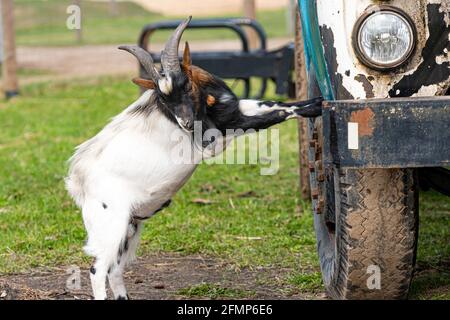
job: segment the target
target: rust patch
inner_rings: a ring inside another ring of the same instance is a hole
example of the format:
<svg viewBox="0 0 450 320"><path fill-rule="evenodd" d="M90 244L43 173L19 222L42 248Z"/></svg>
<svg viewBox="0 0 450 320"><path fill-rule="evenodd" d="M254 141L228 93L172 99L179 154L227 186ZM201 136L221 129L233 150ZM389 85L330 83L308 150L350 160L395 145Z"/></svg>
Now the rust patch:
<svg viewBox="0 0 450 320"><path fill-rule="evenodd" d="M350 121L353 122L357 122L358 124L358 135L361 136L371 136L373 132L374 128L373 119L374 121L374 112L369 108L365 108L367 109L352 112L351 115Z"/></svg>

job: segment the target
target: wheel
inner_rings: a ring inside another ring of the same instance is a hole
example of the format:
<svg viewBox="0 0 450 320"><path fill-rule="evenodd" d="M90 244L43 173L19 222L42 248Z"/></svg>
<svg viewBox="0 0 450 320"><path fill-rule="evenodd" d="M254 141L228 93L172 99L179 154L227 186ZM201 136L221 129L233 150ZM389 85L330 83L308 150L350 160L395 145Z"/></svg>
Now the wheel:
<svg viewBox="0 0 450 320"><path fill-rule="evenodd" d="M321 150L321 119L317 119L310 123L310 166L315 228L322 275L327 294L333 299L406 299L413 274L416 254L418 230L418 195L415 171L410 169L341 169L334 167L325 168L322 163Z"/></svg>

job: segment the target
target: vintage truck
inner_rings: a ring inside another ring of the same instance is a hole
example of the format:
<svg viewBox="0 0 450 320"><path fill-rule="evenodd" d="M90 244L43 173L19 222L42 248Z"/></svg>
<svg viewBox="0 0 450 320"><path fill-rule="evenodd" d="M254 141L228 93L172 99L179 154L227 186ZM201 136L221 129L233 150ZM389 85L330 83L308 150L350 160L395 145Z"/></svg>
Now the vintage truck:
<svg viewBox="0 0 450 320"><path fill-rule="evenodd" d="M414 270L418 238L418 203L419 179L444 193L449 193L450 185L449 163L450 159L450 97L448 97L450 84L450 0L396 0L384 1L362 0L298 0L298 7L300 12L309 97L321 95L326 99L322 116L308 122L308 150L311 192L313 202L315 230L323 280L328 296L337 299L402 299L407 297Z"/></svg>

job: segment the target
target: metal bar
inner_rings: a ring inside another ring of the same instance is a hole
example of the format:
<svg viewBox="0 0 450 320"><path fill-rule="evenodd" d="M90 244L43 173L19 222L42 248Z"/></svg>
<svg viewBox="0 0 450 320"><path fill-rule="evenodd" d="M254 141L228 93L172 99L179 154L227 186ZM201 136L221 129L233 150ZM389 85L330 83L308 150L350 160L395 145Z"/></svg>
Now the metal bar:
<svg viewBox="0 0 450 320"><path fill-rule="evenodd" d="M241 41L242 45L242 51L247 52L249 51L249 45L247 37L244 30L238 25L230 20L218 19L219 20L206 19L204 20L196 20L191 22L188 27L190 29L215 28L223 28L232 30L238 36ZM165 21L152 24L148 25L144 27L139 38L138 43L144 49L148 50L148 43L151 36L156 30L162 30L175 29L179 24L182 20L177 20L173 21Z"/></svg>
<svg viewBox="0 0 450 320"><path fill-rule="evenodd" d="M262 81L256 97L261 98L265 93L267 86L267 82L270 78L276 82L276 91L278 94L289 93L289 87L291 74L290 71L293 70L294 46L290 44L278 50L267 52L266 47L266 35L262 27L257 21L246 18L228 18L226 19L205 19L192 21L188 28L226 28L235 32L241 41L242 45L241 51L236 51L192 52L192 59L194 64L222 78L235 79L239 79L244 81L244 97L248 97L251 91L250 78L255 77L261 78ZM151 51L149 44L152 35L158 30L162 30L173 29L177 27L180 21L164 21L145 26L142 31L139 38L139 45L151 53L155 62L160 62L160 54ZM252 28L258 34L260 44L258 49L254 50L250 50L246 34L242 27L244 26ZM145 71L141 66L140 73L141 78L146 76Z"/></svg>
<svg viewBox="0 0 450 320"><path fill-rule="evenodd" d="M224 28L229 29L235 32L241 41L242 45L242 52L249 52L249 44L247 36L241 25L245 25L254 29L260 38L260 49L265 51L266 43L266 37L263 29L257 22L251 19L243 18L237 19L207 19L191 21L189 28ZM149 51L148 44L151 36L156 30L167 29L173 29L177 27L181 21L177 20L178 21L165 21L152 24L145 26L142 31L138 41L139 46ZM251 89L250 78L242 78L244 81L244 97L249 97ZM144 69L140 65L140 76L146 75Z"/></svg>
<svg viewBox="0 0 450 320"><path fill-rule="evenodd" d="M382 99L351 101L330 101L323 104L324 158L325 164L329 165L333 164L342 168L404 168L448 166L450 162L450 101L450 97L433 97L429 98L414 98Z"/></svg>

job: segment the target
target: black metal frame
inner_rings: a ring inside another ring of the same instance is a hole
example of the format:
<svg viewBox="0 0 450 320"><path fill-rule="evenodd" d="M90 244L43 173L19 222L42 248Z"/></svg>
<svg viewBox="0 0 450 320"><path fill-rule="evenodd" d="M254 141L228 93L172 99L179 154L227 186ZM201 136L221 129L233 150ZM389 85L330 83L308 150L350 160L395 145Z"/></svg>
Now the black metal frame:
<svg viewBox="0 0 450 320"><path fill-rule="evenodd" d="M292 95L293 91L292 72L294 68L294 45L291 43L277 50L271 51L267 51L266 33L262 27L257 21L246 18L231 18L227 19L197 19L190 22L188 29L196 29L215 28L228 29L234 32L241 41L242 47L240 51L226 51L192 52L191 55L194 64L222 78L229 79L240 79L244 81L244 91L243 98L249 98L251 91L251 85L250 78L253 77L261 78L261 85L258 91L257 98L264 96L267 86L268 79L272 79L276 85L276 93L281 95L286 94ZM181 21L163 21L156 23L147 25L142 29L138 42L139 46L149 51L152 55L155 62L160 62L160 54L151 51L149 46L151 37L155 31L160 30L175 29ZM254 50L250 50L248 37L244 27L253 29L258 36L259 42L259 47ZM141 78L147 76L145 70L141 66L140 73Z"/></svg>
<svg viewBox="0 0 450 320"><path fill-rule="evenodd" d="M326 165L335 165L342 168L412 168L450 166L450 97L428 97L426 98L399 98L364 100L330 101L324 103L323 111L324 161ZM357 123L358 129L357 133L358 144L357 148L350 149L348 140L349 136L349 123Z"/></svg>

